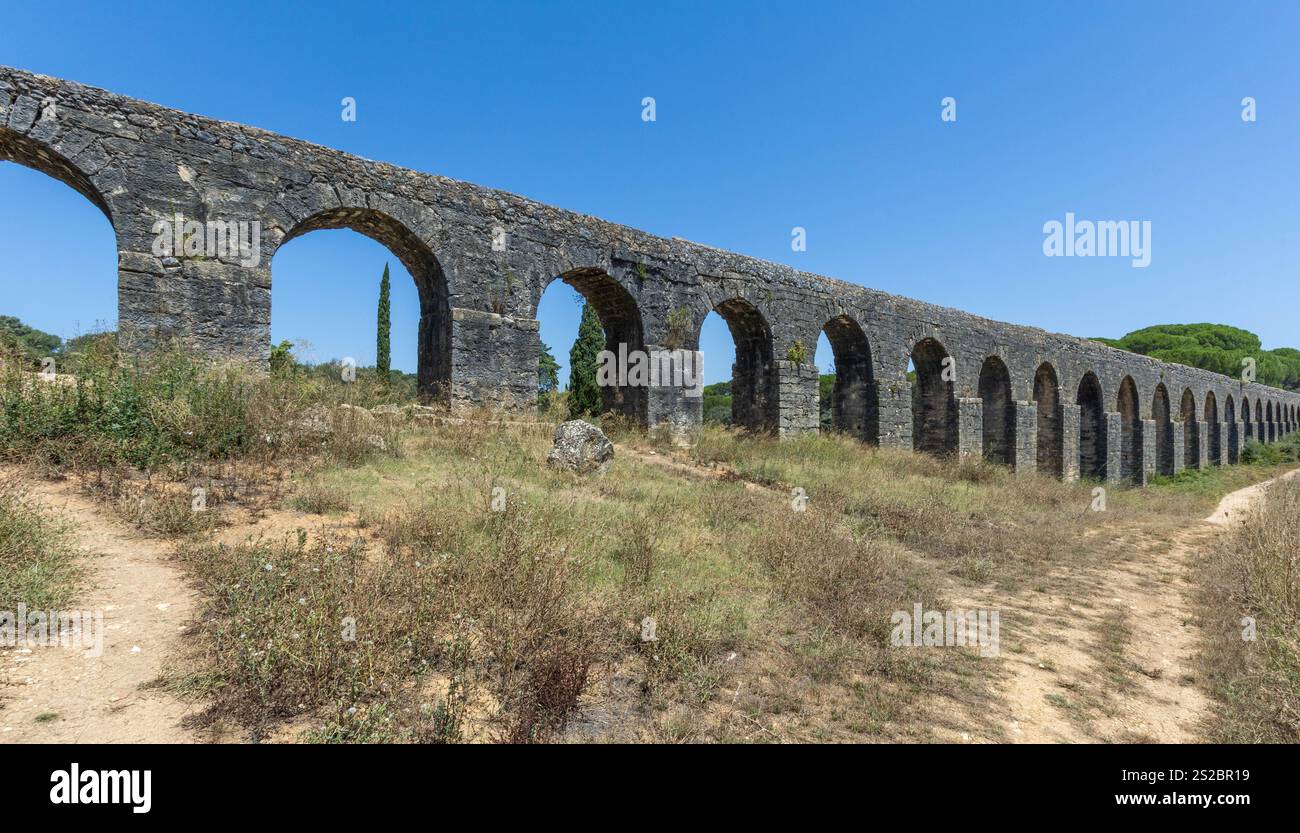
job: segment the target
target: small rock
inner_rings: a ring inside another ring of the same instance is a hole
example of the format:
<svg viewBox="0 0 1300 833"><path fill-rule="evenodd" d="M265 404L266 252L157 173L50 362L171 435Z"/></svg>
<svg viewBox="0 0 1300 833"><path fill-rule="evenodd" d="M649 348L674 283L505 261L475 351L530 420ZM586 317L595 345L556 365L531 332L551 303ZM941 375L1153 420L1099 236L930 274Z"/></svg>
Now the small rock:
<svg viewBox="0 0 1300 833"><path fill-rule="evenodd" d="M418 422L427 423L436 421L440 415L438 409L429 406L417 405L410 405L405 408L406 415L409 420L413 422Z"/></svg>
<svg viewBox="0 0 1300 833"><path fill-rule="evenodd" d="M331 415L329 410L323 406L318 404L307 408L294 423L294 428L297 433L310 436L323 436L329 434L331 427Z"/></svg>
<svg viewBox="0 0 1300 833"><path fill-rule="evenodd" d="M364 430L368 431L373 429L376 421L374 415L366 409L346 404L341 404L335 409L333 427L337 431L355 430L359 431Z"/></svg>
<svg viewBox="0 0 1300 833"><path fill-rule="evenodd" d="M582 420L572 420L563 423L556 429L553 448L546 460L549 466L582 474L593 473L604 473L612 464L614 453L613 444L599 428Z"/></svg>

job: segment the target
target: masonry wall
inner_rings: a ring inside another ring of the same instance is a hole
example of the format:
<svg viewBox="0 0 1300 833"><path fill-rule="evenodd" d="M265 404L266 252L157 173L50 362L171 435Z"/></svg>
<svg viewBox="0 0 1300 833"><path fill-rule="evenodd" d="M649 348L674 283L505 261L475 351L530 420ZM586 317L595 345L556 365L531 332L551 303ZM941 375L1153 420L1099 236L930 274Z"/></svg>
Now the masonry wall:
<svg viewBox="0 0 1300 833"><path fill-rule="evenodd" d="M982 318L675 238L667 239L475 185L375 162L246 126L207 119L60 80L0 67L0 158L36 168L71 185L103 210L115 229L119 258L119 326L124 338L141 348L173 337L209 354L265 363L269 355L273 255L285 241L320 228L354 228L388 246L414 276L421 301L419 384L426 395L456 408L490 404L512 411L535 407L538 348L536 310L542 292L553 280L563 280L593 303L612 339L646 351L697 348L701 324L710 310L723 312L739 345L736 387L747 392L741 423L785 435L818 430L816 372L808 357L828 322L861 338L836 337L850 365L869 369L853 384L861 401L840 400L844 420L868 442L911 448L916 441L907 364L917 343L933 339L947 359L949 402L941 412L947 447L963 454L983 454L986 439L978 379L985 360L996 355L1008 370L1010 391L995 397L1011 430L996 453L1023 471L1038 467L1026 437L1061 444L1061 476L1076 477L1079 469L1078 391L1086 373L1095 374L1102 388L1106 426L1118 425L1117 392L1126 376L1136 385L1143 423L1141 471L1152 472L1151 447L1159 437L1178 443L1176 465L1202 465L1202 425L1153 424L1152 393L1163 383L1173 403L1190 393L1199 422L1211 391L1219 424L1231 408L1237 423L1225 426L1226 457L1235 458L1247 437L1279 439L1294 429L1299 395L1109 348L1099 343ZM158 255L156 222L179 214L193 220L220 219L260 223L259 258ZM701 419L700 400L662 384L650 390L610 392L607 402L647 423L686 429ZM1061 411L1061 431L1044 431L1023 405L1034 402L1034 377L1044 363L1051 367ZM1118 471L1122 437L1106 437L1109 467ZM1272 403L1273 421L1241 407L1243 400Z"/></svg>

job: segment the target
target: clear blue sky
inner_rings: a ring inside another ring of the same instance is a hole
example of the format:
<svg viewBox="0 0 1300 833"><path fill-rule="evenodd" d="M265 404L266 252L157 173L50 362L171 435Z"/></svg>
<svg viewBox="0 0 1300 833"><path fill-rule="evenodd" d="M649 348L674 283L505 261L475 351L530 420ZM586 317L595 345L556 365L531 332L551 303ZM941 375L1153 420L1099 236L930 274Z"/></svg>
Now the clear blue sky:
<svg viewBox="0 0 1300 833"><path fill-rule="evenodd" d="M0 34L0 63L79 81L200 114L251 124L388 162L488 185L665 235L676 235L994 318L1087 336L1116 335L1154 323L1216 321L1253 329L1268 346L1300 346L1295 327L1300 295L1295 266L1300 249L1300 4L1290 3L728 3L335 3L225 4L201 9L161 4L6 3ZM115 316L115 259L107 221L77 193L34 172L0 164L0 311L66 336ZM383 248L351 232L316 232L289 243L274 260L273 337L311 341L317 360L346 355L373 361L373 300L385 258L394 266L394 365L414 369L416 302L412 281ZM1045 258L1042 224L1069 211L1083 218L1151 220L1154 258L1145 270L1118 258ZM565 362L579 313L568 288L556 283L542 301L543 338ZM725 328L711 316L704 345L711 382L730 374ZM343 96L358 99L357 123L338 118ZM940 99L957 98L957 123L940 121ZM808 251L791 252L790 229L807 228ZM1241 121L1242 97L1258 100L1258 122ZM642 97L656 97L658 121L641 122Z"/></svg>

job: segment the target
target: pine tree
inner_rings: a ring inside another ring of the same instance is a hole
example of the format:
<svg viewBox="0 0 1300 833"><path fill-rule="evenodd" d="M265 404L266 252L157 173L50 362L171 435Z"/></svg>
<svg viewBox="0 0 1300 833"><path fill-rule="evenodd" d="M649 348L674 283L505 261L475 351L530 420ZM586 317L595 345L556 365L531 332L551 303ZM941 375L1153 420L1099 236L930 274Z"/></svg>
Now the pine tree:
<svg viewBox="0 0 1300 833"><path fill-rule="evenodd" d="M604 348L605 336L598 316L590 304L584 302L577 338L570 352L569 411L571 418L599 414L602 402L601 393L596 378L599 354Z"/></svg>
<svg viewBox="0 0 1300 833"><path fill-rule="evenodd" d="M378 310L376 364L376 372L381 383L387 384L390 379L391 319L390 284L389 266L386 262L381 280Z"/></svg>

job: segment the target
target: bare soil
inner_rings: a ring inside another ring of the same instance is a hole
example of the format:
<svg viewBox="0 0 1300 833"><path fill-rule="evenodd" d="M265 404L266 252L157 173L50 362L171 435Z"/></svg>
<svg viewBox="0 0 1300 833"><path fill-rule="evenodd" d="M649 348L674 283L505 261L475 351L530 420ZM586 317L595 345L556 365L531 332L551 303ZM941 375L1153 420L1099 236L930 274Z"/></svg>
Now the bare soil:
<svg viewBox="0 0 1300 833"><path fill-rule="evenodd" d="M158 676L165 660L178 649L181 635L194 610L195 599L177 567L170 562L171 545L142 536L116 520L103 508L77 492L72 483L31 482L31 495L74 526L73 537L87 557L88 589L76 603L77 610L103 611L104 646L100 657L74 647L17 648L0 651L0 743L184 743L204 740L180 726L190 707L163 692L141 687Z"/></svg>

